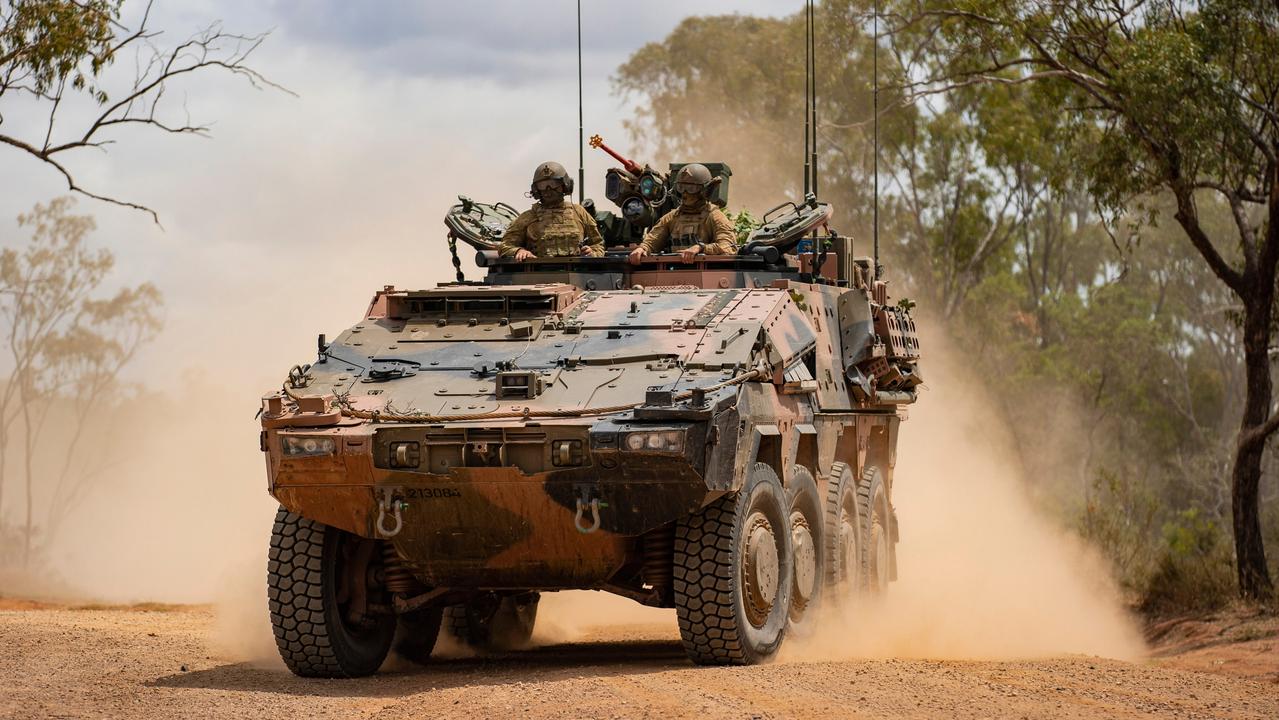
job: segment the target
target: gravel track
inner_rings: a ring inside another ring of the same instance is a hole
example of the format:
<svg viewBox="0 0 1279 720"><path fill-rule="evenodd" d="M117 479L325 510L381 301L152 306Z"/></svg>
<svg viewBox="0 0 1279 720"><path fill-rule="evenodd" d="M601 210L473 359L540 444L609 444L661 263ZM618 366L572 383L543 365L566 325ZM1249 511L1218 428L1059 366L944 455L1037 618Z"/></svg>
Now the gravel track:
<svg viewBox="0 0 1279 720"><path fill-rule="evenodd" d="M603 627L582 641L486 658L441 659L424 668L394 663L372 678L353 680L306 680L294 677L275 662L267 668L227 658L214 648L214 612L206 608L147 610L32 609L0 611L0 717L7 718L284 718L436 718L671 717L719 718L908 717L1097 717L1279 718L1279 676L1234 677L1180 669L1166 659L1137 664L1083 657L1001 662L900 660L788 663L749 667L693 667L685 658L676 628L652 625Z"/></svg>

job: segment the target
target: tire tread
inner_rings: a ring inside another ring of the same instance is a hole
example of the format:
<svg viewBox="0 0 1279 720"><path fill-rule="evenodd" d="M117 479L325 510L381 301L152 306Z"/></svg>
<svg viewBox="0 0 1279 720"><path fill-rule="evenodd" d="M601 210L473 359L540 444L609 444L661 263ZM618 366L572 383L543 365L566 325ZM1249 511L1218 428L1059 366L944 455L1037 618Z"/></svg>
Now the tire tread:
<svg viewBox="0 0 1279 720"><path fill-rule="evenodd" d="M268 607L279 653L289 670L302 677L347 677L333 649L324 615L322 564L325 526L282 508L277 511L272 534L268 564Z"/></svg>
<svg viewBox="0 0 1279 720"><path fill-rule="evenodd" d="M886 588L876 587L871 576L871 547L873 543L873 530L875 521L874 494L877 487L887 490L883 485L883 474L876 465L870 465L866 469L858 485L858 500L861 516L863 541L859 549L862 556L860 565L862 586L872 594L883 593ZM886 517L881 524L881 532L888 532L888 521Z"/></svg>
<svg viewBox="0 0 1279 720"><path fill-rule="evenodd" d="M716 501L677 526L674 551L674 585L678 622L684 647L688 655L695 663L712 665L743 664L749 663L737 626L732 576L733 572L732 541L736 496L730 495Z"/></svg>

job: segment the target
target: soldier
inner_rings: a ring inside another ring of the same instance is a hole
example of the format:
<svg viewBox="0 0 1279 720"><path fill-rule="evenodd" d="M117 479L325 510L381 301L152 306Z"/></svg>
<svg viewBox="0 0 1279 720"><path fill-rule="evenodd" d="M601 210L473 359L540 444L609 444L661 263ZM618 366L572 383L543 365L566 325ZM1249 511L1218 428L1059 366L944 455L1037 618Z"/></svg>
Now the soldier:
<svg viewBox="0 0 1279 720"><path fill-rule="evenodd" d="M531 209L518 216L505 231L499 251L501 257L511 257L521 262L530 258L576 256L601 257L604 253L603 240L595 221L589 212L581 206L564 200L564 196L572 192L573 182L563 166L555 162L545 162L536 168L529 196L538 200Z"/></svg>
<svg viewBox="0 0 1279 720"><path fill-rule="evenodd" d="M697 254L718 255L734 254L737 250L735 229L722 211L707 200L714 182L708 167L695 163L684 166L677 172L674 187L680 198L680 205L662 217L646 234L642 242L629 256L629 261L636 265L646 256L669 248L679 252L684 262L692 262Z"/></svg>

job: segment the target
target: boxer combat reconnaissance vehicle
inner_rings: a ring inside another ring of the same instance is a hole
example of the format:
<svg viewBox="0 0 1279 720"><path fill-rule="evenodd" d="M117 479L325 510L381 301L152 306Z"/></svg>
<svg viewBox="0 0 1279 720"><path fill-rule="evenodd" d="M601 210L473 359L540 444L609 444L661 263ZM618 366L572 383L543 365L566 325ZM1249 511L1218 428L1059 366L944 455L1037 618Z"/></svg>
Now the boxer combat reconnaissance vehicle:
<svg viewBox="0 0 1279 720"><path fill-rule="evenodd" d="M876 261L854 255L851 240L830 229L831 207L812 196L779 206L742 234L739 254L682 261L679 255L655 255L631 265L626 253L671 197L671 175L626 161L606 177L606 193L622 214L596 213L610 246L604 256L506 261L495 252L513 208L463 199L447 213L448 241L460 273L458 243L474 248L484 280L450 282L424 290L379 289L357 323L330 341L320 335L315 361L292 368L282 389L263 397L261 447L266 456L269 491L279 502L269 556L269 608L280 652L291 671L304 676L339 677L373 674L392 650L413 661L427 659L441 630L484 652L516 648L531 639L540 593L568 589L604 590L650 606L675 609L686 654L701 664L751 664L773 657L788 635L812 632L817 605L883 589L895 577L898 524L892 501L897 432L920 383L919 345L907 303L893 305ZM727 182L720 182L716 202L727 203ZM705 163L727 180L727 164Z"/></svg>

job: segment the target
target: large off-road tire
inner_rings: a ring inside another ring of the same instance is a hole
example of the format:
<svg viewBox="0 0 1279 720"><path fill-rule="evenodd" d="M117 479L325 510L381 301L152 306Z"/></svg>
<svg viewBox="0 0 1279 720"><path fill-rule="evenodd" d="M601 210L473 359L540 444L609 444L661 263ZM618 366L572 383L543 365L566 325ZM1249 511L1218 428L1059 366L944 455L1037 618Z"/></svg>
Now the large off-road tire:
<svg viewBox="0 0 1279 720"><path fill-rule="evenodd" d="M850 466L842 462L833 462L827 482L825 506L826 580L829 593L835 601L846 605L855 602L864 585L864 554L863 549L864 527L858 490L858 482Z"/></svg>
<svg viewBox="0 0 1279 720"><path fill-rule="evenodd" d="M883 473L877 466L870 466L865 471L858 489L860 510L862 515L864 544L863 558L863 574L866 591L873 596L884 594L892 577L891 558L892 553L890 527L891 509Z"/></svg>
<svg viewBox="0 0 1279 720"><path fill-rule="evenodd" d="M785 492L774 470L763 462L751 464L741 491L721 498L677 524L673 566L675 602L682 641L688 656L698 664L756 664L774 655L782 644L788 621L792 590L793 557Z"/></svg>
<svg viewBox="0 0 1279 720"><path fill-rule="evenodd" d="M819 495L817 485L810 471L801 465L792 466L786 493L789 511L793 562L793 585L789 615L790 619L788 633L795 635L806 635L811 631L817 608L821 600L826 572L825 507Z"/></svg>
<svg viewBox="0 0 1279 720"><path fill-rule="evenodd" d="M426 664L429 660L438 638L442 623L443 608L428 608L399 616L393 647L395 653L406 660L419 664Z"/></svg>
<svg viewBox="0 0 1279 720"><path fill-rule="evenodd" d="M366 567L376 555L375 542L311 520L281 508L277 513L273 527L268 565L268 594L270 615L279 652L287 667L297 675L307 677L356 677L372 674L379 668L389 651L396 627L394 614L367 614L357 620L350 617L351 582L366 582L371 573L358 573L355 568Z"/></svg>
<svg viewBox="0 0 1279 720"><path fill-rule="evenodd" d="M444 621L447 631L457 640L477 650L499 652L522 648L530 642L535 624L540 595L536 592L528 592L517 595L500 597L489 593L464 604L450 606L444 609Z"/></svg>

